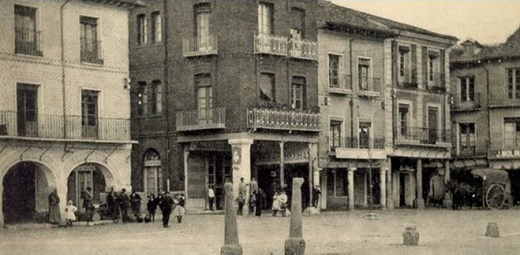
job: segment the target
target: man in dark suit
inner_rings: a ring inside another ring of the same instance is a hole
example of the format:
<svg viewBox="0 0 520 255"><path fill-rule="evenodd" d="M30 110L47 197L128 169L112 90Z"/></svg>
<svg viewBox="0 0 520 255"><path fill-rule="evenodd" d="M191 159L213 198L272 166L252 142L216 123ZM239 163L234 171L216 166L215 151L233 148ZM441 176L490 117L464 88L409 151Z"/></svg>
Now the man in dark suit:
<svg viewBox="0 0 520 255"><path fill-rule="evenodd" d="M169 193L170 192L166 192L161 201L159 205L163 214L163 226L164 228L168 228L170 226L168 225L170 216L174 202Z"/></svg>
<svg viewBox="0 0 520 255"><path fill-rule="evenodd" d="M119 196L120 207L121 211L122 219L123 224L124 224L128 223L129 219L128 214L128 209L130 205L130 199L127 193L126 194L126 189L123 188Z"/></svg>

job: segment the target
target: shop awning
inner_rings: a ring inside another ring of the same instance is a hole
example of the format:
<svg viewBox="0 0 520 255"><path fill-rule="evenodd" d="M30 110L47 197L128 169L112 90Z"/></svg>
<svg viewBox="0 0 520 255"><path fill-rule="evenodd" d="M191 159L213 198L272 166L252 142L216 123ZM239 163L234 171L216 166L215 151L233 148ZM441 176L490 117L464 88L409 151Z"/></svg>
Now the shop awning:
<svg viewBox="0 0 520 255"><path fill-rule="evenodd" d="M508 183L509 181L509 177L507 172L503 170L500 170L488 168L478 168L471 171L472 174L477 175L481 177L485 180L492 183Z"/></svg>

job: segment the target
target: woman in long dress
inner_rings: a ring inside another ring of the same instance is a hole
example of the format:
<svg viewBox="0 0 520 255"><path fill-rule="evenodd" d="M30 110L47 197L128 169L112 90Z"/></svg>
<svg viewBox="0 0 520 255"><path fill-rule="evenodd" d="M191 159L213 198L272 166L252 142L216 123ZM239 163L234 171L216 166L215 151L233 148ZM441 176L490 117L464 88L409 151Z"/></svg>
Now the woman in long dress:
<svg viewBox="0 0 520 255"><path fill-rule="evenodd" d="M59 205L60 199L57 193L57 189L54 189L51 193L48 198L49 202L49 217L48 219L49 223L54 224L59 224L61 220Z"/></svg>
<svg viewBox="0 0 520 255"><path fill-rule="evenodd" d="M175 206L173 212L174 216L178 217L177 218L178 223L180 223L182 222L182 218L185 213L185 207L184 209L185 203L185 199L182 193L179 196L178 194L174 200Z"/></svg>

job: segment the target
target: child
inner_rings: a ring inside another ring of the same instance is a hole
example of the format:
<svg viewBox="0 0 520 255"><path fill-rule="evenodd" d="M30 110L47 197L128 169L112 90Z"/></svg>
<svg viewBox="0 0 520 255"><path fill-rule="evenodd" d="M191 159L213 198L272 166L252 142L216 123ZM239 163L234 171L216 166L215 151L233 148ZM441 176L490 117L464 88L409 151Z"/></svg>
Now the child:
<svg viewBox="0 0 520 255"><path fill-rule="evenodd" d="M254 214L255 210L256 197L256 193L254 190L253 192L250 196L249 203L249 215L250 215Z"/></svg>
<svg viewBox="0 0 520 255"><path fill-rule="evenodd" d="M69 199L68 204L65 209L66 215L66 222L67 226L71 226L72 228L72 222L76 220L76 216L75 214L77 210L77 207L74 206L72 200L70 200Z"/></svg>
<svg viewBox="0 0 520 255"><path fill-rule="evenodd" d="M245 202L244 194L241 192L240 191L239 196L237 199L238 203L238 208L237 215L243 215L243 209Z"/></svg>
<svg viewBox="0 0 520 255"><path fill-rule="evenodd" d="M175 206L173 212L173 213L177 218L178 223L180 223L182 222L182 218L185 213L185 207L184 209L185 203L185 198L183 194L180 194L179 196L178 194L174 200Z"/></svg>

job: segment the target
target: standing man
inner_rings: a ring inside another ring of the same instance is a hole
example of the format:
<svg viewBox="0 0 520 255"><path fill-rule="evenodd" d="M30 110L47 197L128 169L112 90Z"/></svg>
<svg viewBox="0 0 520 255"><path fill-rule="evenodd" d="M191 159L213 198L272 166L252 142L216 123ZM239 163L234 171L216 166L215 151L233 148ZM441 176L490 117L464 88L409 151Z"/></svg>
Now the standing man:
<svg viewBox="0 0 520 255"><path fill-rule="evenodd" d="M131 204L132 212L136 220L139 222L139 221L141 217L140 211L141 209L141 201L142 199L139 194L135 191L134 190L130 196L130 200Z"/></svg>
<svg viewBox="0 0 520 255"><path fill-rule="evenodd" d="M318 209L318 205L319 199L321 195L321 189L319 185L316 185L313 189L313 195L312 206Z"/></svg>
<svg viewBox="0 0 520 255"><path fill-rule="evenodd" d="M49 202L49 212L48 219L49 223L54 224L59 224L61 220L60 210L59 209L59 205L60 199L57 193L57 189L54 189L51 193L48 198Z"/></svg>
<svg viewBox="0 0 520 255"><path fill-rule="evenodd" d="M93 219L94 210L93 199L92 189L91 187L87 187L83 194L83 207L85 208L86 220L88 226L89 224L89 222L94 220Z"/></svg>
<svg viewBox="0 0 520 255"><path fill-rule="evenodd" d="M123 224L129 223L127 222L129 221L128 214L128 209L130 205L130 199L127 193L126 194L126 189L122 188L121 193L119 196L120 208L121 208L122 220Z"/></svg>
<svg viewBox="0 0 520 255"><path fill-rule="evenodd" d="M164 196L160 202L160 206L163 216L163 226L164 228L168 228L169 226L169 220L172 209L174 202L170 195L168 191L167 191Z"/></svg>
<svg viewBox="0 0 520 255"><path fill-rule="evenodd" d="M209 208L212 212L214 210L213 206L214 202L215 194L213 187L213 185L209 185L208 192Z"/></svg>
<svg viewBox="0 0 520 255"><path fill-rule="evenodd" d="M258 183L255 178L256 177L252 177L250 184L250 192L253 193L253 192L258 193L259 191Z"/></svg>
<svg viewBox="0 0 520 255"><path fill-rule="evenodd" d="M244 194L247 194L247 186L245 182L244 184L244 178L242 178L240 179L239 188L239 195L240 193Z"/></svg>

